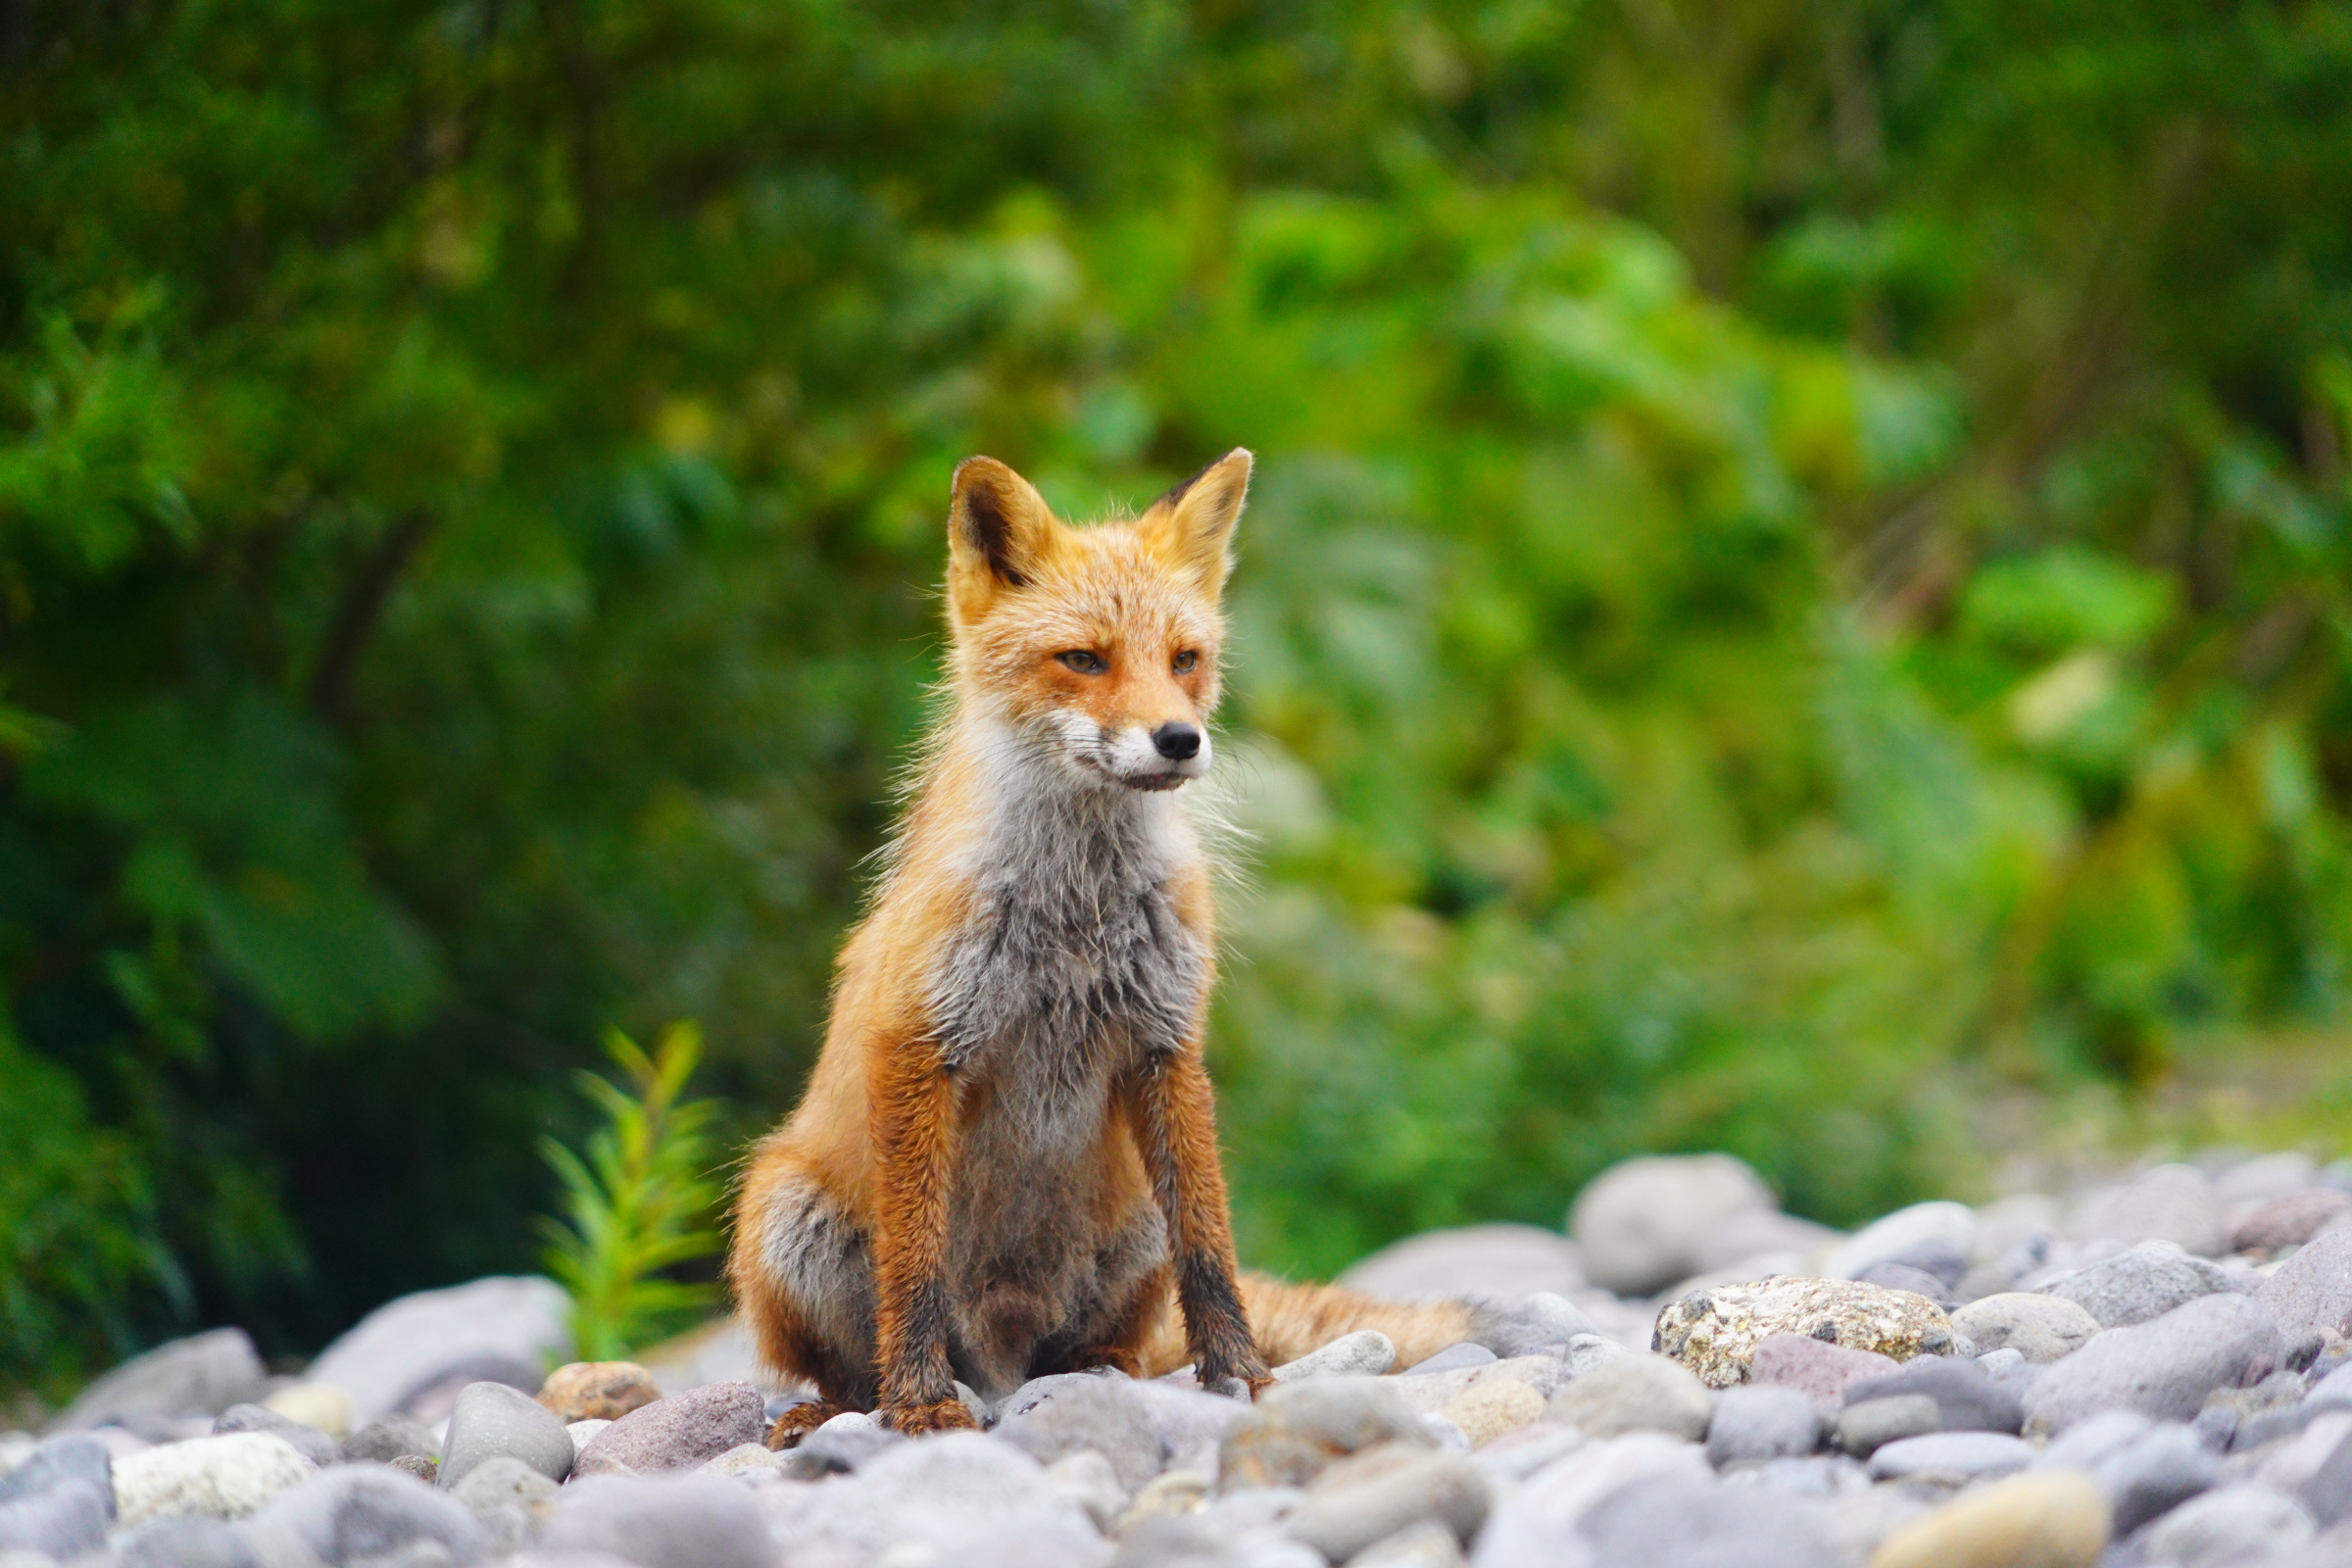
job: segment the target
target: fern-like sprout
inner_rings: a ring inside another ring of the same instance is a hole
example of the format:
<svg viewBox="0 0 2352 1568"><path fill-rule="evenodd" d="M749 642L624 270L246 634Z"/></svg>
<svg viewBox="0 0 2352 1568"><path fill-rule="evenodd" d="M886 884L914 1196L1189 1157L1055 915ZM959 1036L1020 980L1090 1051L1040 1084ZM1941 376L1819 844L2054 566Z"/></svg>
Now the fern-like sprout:
<svg viewBox="0 0 2352 1568"><path fill-rule="evenodd" d="M584 1158L550 1136L542 1141L543 1153L562 1181L564 1218L542 1218L547 1269L571 1294L575 1354L590 1360L615 1359L681 1327L712 1304L716 1287L661 1277L672 1265L719 1251L722 1238L710 1222L720 1188L707 1173L712 1168L709 1130L717 1110L715 1102L678 1100L700 1057L700 1031L689 1022L665 1029L651 1057L618 1030L607 1031L606 1052L626 1075L634 1092L594 1073L581 1071L578 1085L603 1113L604 1123L588 1137Z"/></svg>

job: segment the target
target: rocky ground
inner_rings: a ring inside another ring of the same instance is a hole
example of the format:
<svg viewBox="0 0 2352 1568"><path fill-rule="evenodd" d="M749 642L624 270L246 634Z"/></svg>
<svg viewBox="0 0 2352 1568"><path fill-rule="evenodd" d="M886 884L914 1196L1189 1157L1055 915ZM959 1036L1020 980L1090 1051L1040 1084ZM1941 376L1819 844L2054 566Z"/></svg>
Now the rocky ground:
<svg viewBox="0 0 2352 1568"><path fill-rule="evenodd" d="M388 1303L294 1377L269 1377L243 1333L224 1329L164 1347L108 1374L40 1433L0 1433L0 1566L293 1568L511 1563L520 1568L2080 1568L2352 1565L2352 1170L2287 1154L2152 1166L2070 1196L1917 1204L1846 1236L1781 1213L1751 1171L1719 1155L1630 1161L1578 1198L1567 1233L1492 1225L1418 1237L1363 1261L1346 1282L1394 1296L1474 1295L1510 1305L1489 1337L1401 1369L1380 1334L1353 1334L1289 1366L1254 1407L1206 1395L1181 1376L1142 1383L1108 1373L1042 1378L980 1412L990 1430L909 1442L845 1415L781 1455L759 1441L791 1393L765 1387L726 1325L635 1363L564 1364L564 1298L544 1280L494 1279Z"/></svg>

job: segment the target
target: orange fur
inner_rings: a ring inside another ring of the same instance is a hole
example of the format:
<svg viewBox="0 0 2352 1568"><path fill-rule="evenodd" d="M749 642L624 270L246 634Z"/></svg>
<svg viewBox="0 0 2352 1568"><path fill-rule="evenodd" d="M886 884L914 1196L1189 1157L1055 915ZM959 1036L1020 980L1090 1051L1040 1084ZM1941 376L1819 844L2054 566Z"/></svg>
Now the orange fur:
<svg viewBox="0 0 2352 1568"><path fill-rule="evenodd" d="M1358 1325L1387 1326L1406 1353L1463 1337L1461 1308L1392 1308L1347 1294L1238 1280L1210 1090L1200 1048L1215 944L1209 864L1169 793L1207 764L1206 719L1217 700L1227 542L1245 498L1250 459L1236 451L1130 521L1067 528L1009 467L977 458L957 468L949 523L953 693L869 913L842 951L825 1047L800 1108L754 1152L737 1203L728 1276L763 1357L780 1372L817 1385L826 1408L875 1408L904 1431L968 1424L953 1383L1006 1385L1044 1372L1101 1365L1153 1372L1190 1361L1205 1380L1263 1384L1268 1366ZM1071 851L1065 818L1111 834L1150 883L1113 889L1147 906L1138 952L1040 946L1033 976L1001 955L1012 917L1084 926L1097 887L1021 888L1023 860ZM1042 1012L1076 1032L1064 1041L1021 1015L992 1036L971 1021L998 993L1023 1004L1031 979L1042 1007L1074 987L1082 1004ZM1018 793L1040 782L1063 815L1027 827ZM1089 978L1116 960L1130 966L1105 1017ZM1031 899L1008 915L1001 887Z"/></svg>

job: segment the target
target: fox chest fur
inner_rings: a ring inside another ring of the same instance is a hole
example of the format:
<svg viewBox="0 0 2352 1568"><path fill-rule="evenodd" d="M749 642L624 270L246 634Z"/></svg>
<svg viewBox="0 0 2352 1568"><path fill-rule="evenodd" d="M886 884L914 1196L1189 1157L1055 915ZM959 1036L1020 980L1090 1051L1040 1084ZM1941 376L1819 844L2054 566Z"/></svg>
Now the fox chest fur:
<svg viewBox="0 0 2352 1568"><path fill-rule="evenodd" d="M1113 1107L1122 1081L1154 1056L1189 1047L1211 980L1208 939L1180 918L1172 881L1200 853L1172 798L1068 786L1001 794L970 859L967 916L943 947L926 991L940 1056L956 1080L960 1112L947 1261L966 1320L958 1337L986 1363L992 1348L1100 1329L1088 1321L1166 1259L1165 1227L1128 1150L1113 1148L1128 1137Z"/></svg>

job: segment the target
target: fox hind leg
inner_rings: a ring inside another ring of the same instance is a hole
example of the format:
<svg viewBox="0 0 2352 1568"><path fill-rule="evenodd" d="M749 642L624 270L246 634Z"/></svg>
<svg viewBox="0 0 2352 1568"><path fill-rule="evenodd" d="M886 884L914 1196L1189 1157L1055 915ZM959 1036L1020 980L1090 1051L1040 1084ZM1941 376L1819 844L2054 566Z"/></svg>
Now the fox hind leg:
<svg viewBox="0 0 2352 1568"><path fill-rule="evenodd" d="M834 1414L874 1408L878 1392L874 1350L874 1289L865 1236L815 1182L772 1155L757 1160L737 1208L728 1274L741 1311L762 1361L787 1379L815 1385L820 1400L788 1410L769 1437L793 1440Z"/></svg>

